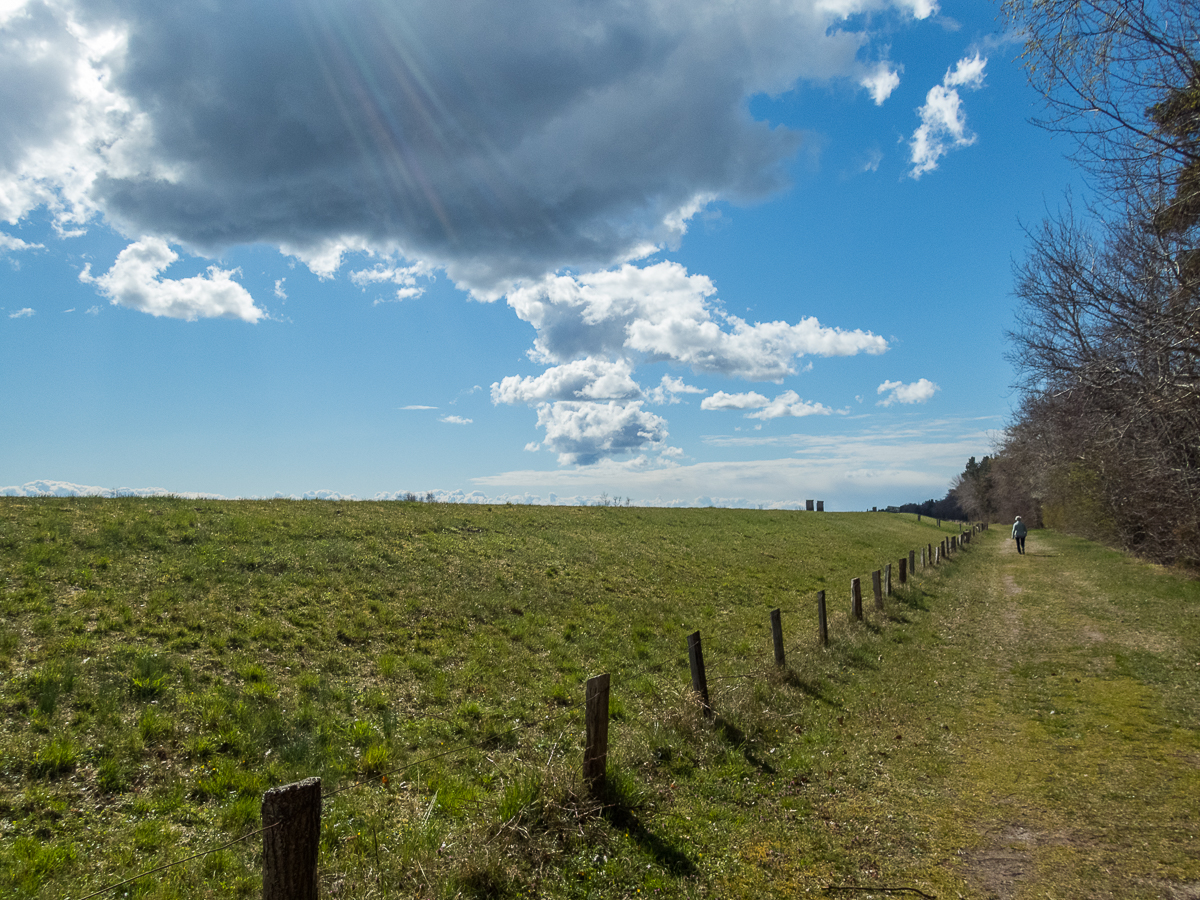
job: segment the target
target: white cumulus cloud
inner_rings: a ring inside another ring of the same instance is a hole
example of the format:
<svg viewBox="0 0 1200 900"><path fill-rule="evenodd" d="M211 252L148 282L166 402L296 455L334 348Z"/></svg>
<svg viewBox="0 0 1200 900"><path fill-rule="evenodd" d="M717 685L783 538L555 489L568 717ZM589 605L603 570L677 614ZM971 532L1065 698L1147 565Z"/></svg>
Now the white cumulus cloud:
<svg viewBox="0 0 1200 900"><path fill-rule="evenodd" d="M785 417L803 417L813 415L831 415L834 410L818 402L805 401L794 391L788 390L771 400L756 392L732 394L720 391L702 401L701 408L707 410L751 409L756 411L745 414L746 418L768 420Z"/></svg>
<svg viewBox="0 0 1200 900"><path fill-rule="evenodd" d="M976 53L973 57L960 59L953 70L948 70L941 84L929 89L925 103L918 111L921 121L910 142L911 177L916 178L937 168L939 159L950 150L970 146L975 142L976 136L968 130L958 88L976 90L982 87L987 59Z"/></svg>
<svg viewBox="0 0 1200 900"><path fill-rule="evenodd" d="M422 296L426 287L417 285L417 278L428 278L432 276L432 269L427 264L418 263L410 266L391 266L378 264L371 269L354 271L350 275L351 281L364 289L369 285L390 282L400 286L395 293L395 300L413 299Z"/></svg>
<svg viewBox="0 0 1200 900"><path fill-rule="evenodd" d="M764 407L770 402L767 397L756 392L751 392L732 394L723 391L719 391L704 399L701 404L701 408L705 410L754 409Z"/></svg>
<svg viewBox="0 0 1200 900"><path fill-rule="evenodd" d="M235 318L254 324L266 314L254 305L253 299L247 290L232 279L237 270L223 270L215 266L209 267L206 275L189 277L176 280L159 278L160 273L180 257L162 239L150 237L129 245L121 252L108 272L100 276L92 276L88 266L80 275L80 281L92 284L114 304L142 311L153 315L189 320L218 317Z"/></svg>
<svg viewBox="0 0 1200 900"><path fill-rule="evenodd" d="M597 403L562 401L538 406L538 427L546 430L546 436L541 446L557 453L561 464L589 465L609 457L624 455L640 450L661 448L668 436L665 420L642 408L642 401Z"/></svg>
<svg viewBox="0 0 1200 900"><path fill-rule="evenodd" d="M35 310L31 308L23 308L12 313L7 316L11 319L24 318L32 317L35 313Z"/></svg>
<svg viewBox="0 0 1200 900"><path fill-rule="evenodd" d="M778 396L761 409L747 414L747 418L768 420L785 417L804 417L812 415L830 415L835 411L821 403L802 400L795 391L789 390Z"/></svg>
<svg viewBox="0 0 1200 900"><path fill-rule="evenodd" d="M661 444L661 438L631 440L633 419L652 415L630 401L672 404L683 393L705 393L705 389L689 386L680 378L668 376L648 391L638 385L633 374L639 365L667 362L701 374L777 383L800 370L797 361L804 356L829 357L884 353L888 342L871 332L828 327L811 317L795 322L748 322L723 310L711 280L670 261L644 266L628 264L609 270L573 275L550 275L510 291L507 300L519 317L533 325L536 333L531 358L551 365L541 376L510 376L492 385L493 403L555 403L539 407L539 424L547 429L546 446L560 447L560 423L570 423L573 444L559 458L582 463ZM831 413L824 405L800 400L792 391L771 402L760 396L758 419ZM720 404L745 403L749 395L731 395L721 391L701 403L703 409L727 408ZM611 404L594 413L586 412L585 402L617 401L623 413L619 417ZM612 436L602 433L605 426L615 430Z"/></svg>
<svg viewBox="0 0 1200 900"><path fill-rule="evenodd" d="M876 105L882 105L900 83L899 71L886 62L880 62L875 69L860 80L860 85L867 89Z"/></svg>
<svg viewBox="0 0 1200 900"><path fill-rule="evenodd" d="M659 385L645 392L645 396L649 402L660 405L672 405L682 402L678 394L700 394L707 393L706 389L686 384L682 378L673 378L668 375L663 375Z"/></svg>
<svg viewBox="0 0 1200 900"><path fill-rule="evenodd" d="M641 389L631 376L632 366L622 359L615 362L589 357L549 369L540 376L528 377L509 376L491 386L492 403L521 404L534 404L550 400L627 400L641 396Z"/></svg>
<svg viewBox="0 0 1200 900"><path fill-rule="evenodd" d="M22 251L36 249L44 249L44 245L37 243L30 243L5 233L0 232L0 252L7 252Z"/></svg>
<svg viewBox="0 0 1200 900"><path fill-rule="evenodd" d="M519 316L538 330L534 345L537 357L545 362L564 362L575 358L617 356L646 361L670 361L698 372L752 380L778 382L795 372L797 356L850 356L862 353L880 354L888 349L886 340L869 332L825 326L811 316L793 324L783 322L751 323L722 311L715 301L716 288L707 276L689 274L683 266L670 261L642 267L631 265L577 276L551 275L509 293L508 302Z"/></svg>
<svg viewBox="0 0 1200 900"><path fill-rule="evenodd" d="M885 395L883 399L876 403L880 406L889 406L897 403L906 404L926 403L940 389L938 385L922 377L917 381L909 384L905 384L899 381L884 381L877 389L877 394Z"/></svg>

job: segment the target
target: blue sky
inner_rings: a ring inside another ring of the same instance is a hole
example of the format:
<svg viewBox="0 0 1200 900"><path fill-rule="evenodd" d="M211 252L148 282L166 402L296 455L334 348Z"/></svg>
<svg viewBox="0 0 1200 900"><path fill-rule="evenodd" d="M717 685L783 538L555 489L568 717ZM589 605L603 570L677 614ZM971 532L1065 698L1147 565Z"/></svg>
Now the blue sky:
<svg viewBox="0 0 1200 900"><path fill-rule="evenodd" d="M337 495L367 498L433 490L440 498L592 503L603 494L637 503L790 506L821 498L829 509L862 509L942 496L968 457L987 454L1014 401L1003 333L1013 320L1011 262L1024 254L1022 223L1035 224L1077 178L1061 144L1028 122L1040 109L992 3L870 0L488 4L336 0L175 5L124 0L0 0L0 491L150 489L239 497Z"/></svg>

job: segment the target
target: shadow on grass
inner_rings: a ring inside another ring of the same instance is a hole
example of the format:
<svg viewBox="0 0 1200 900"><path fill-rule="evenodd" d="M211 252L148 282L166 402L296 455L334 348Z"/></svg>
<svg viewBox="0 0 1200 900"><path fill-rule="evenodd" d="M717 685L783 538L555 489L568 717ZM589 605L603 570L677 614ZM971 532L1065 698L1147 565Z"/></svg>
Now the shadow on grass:
<svg viewBox="0 0 1200 900"><path fill-rule="evenodd" d="M634 809L622 802L617 801L605 806L603 816L612 826L624 830L631 839L660 866L671 875L678 877L694 877L700 873L694 862L680 849L647 829L639 819Z"/></svg>
<svg viewBox="0 0 1200 900"><path fill-rule="evenodd" d="M831 649L835 650L837 659L847 668L865 671L876 671L879 667L877 657L871 647L862 645L854 642L843 642L831 643Z"/></svg>
<svg viewBox="0 0 1200 900"><path fill-rule="evenodd" d="M906 585L905 587L893 593L893 601L899 606L919 611L929 611L930 593L915 585Z"/></svg>
<svg viewBox="0 0 1200 900"><path fill-rule="evenodd" d="M746 739L745 733L736 725L728 720L718 716L713 724L717 732L727 744L740 751L747 762L761 773L771 775L776 774L776 769L768 762L762 759L755 754Z"/></svg>
<svg viewBox="0 0 1200 900"><path fill-rule="evenodd" d="M830 692L827 684L817 679L803 677L789 666L785 670L782 677L785 684L800 691L818 701L838 708L842 705Z"/></svg>

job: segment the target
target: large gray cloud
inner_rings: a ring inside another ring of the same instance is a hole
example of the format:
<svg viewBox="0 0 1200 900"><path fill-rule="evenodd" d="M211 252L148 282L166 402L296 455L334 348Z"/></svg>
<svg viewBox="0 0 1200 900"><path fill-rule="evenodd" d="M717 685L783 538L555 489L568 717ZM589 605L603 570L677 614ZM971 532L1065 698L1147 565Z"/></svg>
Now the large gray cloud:
<svg viewBox="0 0 1200 900"><path fill-rule="evenodd" d="M132 238L161 237L210 255L232 245L264 241L302 256L323 273L335 269L343 249L370 249L442 266L458 284L495 297L511 282L562 268L602 268L678 238L689 215L712 198L751 199L776 189L801 135L751 119L745 101L755 93L787 91L798 79L863 79L879 70L866 33L842 29L855 13L896 6L905 14L927 15L932 4L915 0L748 0L736 4L673 0L567 2L536 0L497 4L480 0L209 0L203 3L164 3L159 0L29 0L0 15L0 82L6 113L0 129L0 194L10 221L44 202L79 217L100 212Z"/></svg>

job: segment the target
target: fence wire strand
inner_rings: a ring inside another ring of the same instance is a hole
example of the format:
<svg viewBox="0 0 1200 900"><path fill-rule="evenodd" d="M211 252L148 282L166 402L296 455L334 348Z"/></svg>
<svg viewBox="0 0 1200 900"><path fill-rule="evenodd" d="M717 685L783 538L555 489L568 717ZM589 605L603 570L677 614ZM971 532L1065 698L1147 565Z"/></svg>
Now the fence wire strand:
<svg viewBox="0 0 1200 900"><path fill-rule="evenodd" d="M251 832L215 848L193 854L187 857L164 864L82 896L77 900L88 900L144 878L178 866L195 859L201 858L218 852L262 834L281 825L284 821L280 821Z"/></svg>

